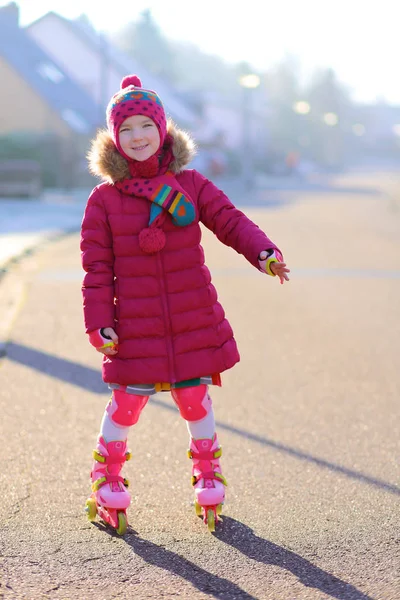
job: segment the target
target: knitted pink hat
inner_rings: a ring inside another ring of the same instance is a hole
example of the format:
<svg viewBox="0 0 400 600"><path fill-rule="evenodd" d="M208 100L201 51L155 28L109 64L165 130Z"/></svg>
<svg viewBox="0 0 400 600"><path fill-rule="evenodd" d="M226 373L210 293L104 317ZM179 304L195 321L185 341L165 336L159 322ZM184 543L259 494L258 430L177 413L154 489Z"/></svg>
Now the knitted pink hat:
<svg viewBox="0 0 400 600"><path fill-rule="evenodd" d="M147 116L153 120L157 126L160 136L160 148L163 144L167 133L166 117L163 105L158 95L153 91L142 88L141 80L135 75L128 75L121 80L120 89L111 99L106 110L107 125L114 142L120 153L129 159L122 150L120 145L118 132L120 127L124 120L133 115L143 115Z"/></svg>

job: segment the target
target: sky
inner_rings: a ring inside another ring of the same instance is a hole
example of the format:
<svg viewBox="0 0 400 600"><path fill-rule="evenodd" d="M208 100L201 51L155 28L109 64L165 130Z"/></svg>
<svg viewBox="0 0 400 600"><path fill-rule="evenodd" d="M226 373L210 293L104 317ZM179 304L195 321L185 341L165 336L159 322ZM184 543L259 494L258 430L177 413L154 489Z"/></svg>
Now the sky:
<svg viewBox="0 0 400 600"><path fill-rule="evenodd" d="M400 42L400 3L395 0L281 0L273 3L263 0L246 0L243 5L240 0L203 0L199 3L192 0L155 0L151 1L117 0L118 10L113 11L111 2L92 0L17 0L20 10L20 22L23 27L51 10L67 18L75 18L84 12L98 30L115 32L126 23L138 20L142 11L150 7L155 20L167 38L192 42L208 54L218 55L230 63L247 61L256 69L264 71L272 67L287 54L298 57L303 79L319 67L333 67L340 81L348 86L354 100L361 102L373 102L379 98L393 104L400 104L399 50ZM1 5L9 3L0 0Z"/></svg>

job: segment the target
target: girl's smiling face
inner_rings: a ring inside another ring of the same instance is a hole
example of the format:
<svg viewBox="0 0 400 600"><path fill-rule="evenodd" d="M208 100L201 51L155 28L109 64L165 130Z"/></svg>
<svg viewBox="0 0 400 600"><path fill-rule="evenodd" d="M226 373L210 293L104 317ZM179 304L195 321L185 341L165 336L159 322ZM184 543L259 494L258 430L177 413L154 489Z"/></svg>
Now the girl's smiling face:
<svg viewBox="0 0 400 600"><path fill-rule="evenodd" d="M128 157L138 161L143 161L147 159L157 152L160 146L160 137L157 125L150 118L143 115L133 115L125 120L119 129L119 143L123 151Z"/></svg>

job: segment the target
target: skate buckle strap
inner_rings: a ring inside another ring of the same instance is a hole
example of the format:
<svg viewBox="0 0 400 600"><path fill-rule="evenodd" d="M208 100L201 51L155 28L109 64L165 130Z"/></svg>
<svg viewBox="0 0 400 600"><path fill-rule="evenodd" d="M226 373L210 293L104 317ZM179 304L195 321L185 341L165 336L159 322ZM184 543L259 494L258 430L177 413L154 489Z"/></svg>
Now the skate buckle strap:
<svg viewBox="0 0 400 600"><path fill-rule="evenodd" d="M92 456L97 462L111 464L120 464L130 460L131 458L131 453L126 451L125 455L113 456L105 456L100 453L96 450L93 450Z"/></svg>
<svg viewBox="0 0 400 600"><path fill-rule="evenodd" d="M129 480L118 475L111 475L107 474L106 476L100 478L93 482L91 487L93 492L94 492L98 491L101 487L109 483L118 482L124 484L126 488L127 487L129 486Z"/></svg>
<svg viewBox="0 0 400 600"><path fill-rule="evenodd" d="M207 480L205 479L212 480L217 480L221 482L224 486L228 485L226 480L224 476L221 474L217 472L211 472L213 471L209 472L202 473L196 476L192 474L191 482L193 486L197 483L202 479Z"/></svg>
<svg viewBox="0 0 400 600"><path fill-rule="evenodd" d="M190 449L187 452L188 458L192 459L201 460L212 460L220 458L222 455L222 447L218 447L215 451L205 451L197 452Z"/></svg>

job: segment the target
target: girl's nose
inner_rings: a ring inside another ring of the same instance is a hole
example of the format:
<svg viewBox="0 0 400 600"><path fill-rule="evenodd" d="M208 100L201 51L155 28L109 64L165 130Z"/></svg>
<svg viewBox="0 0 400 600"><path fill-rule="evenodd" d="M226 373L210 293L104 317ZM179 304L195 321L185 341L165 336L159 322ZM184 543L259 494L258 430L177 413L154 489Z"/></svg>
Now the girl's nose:
<svg viewBox="0 0 400 600"><path fill-rule="evenodd" d="M141 139L142 135L142 133L140 129L133 129L132 134L134 139L136 140Z"/></svg>

